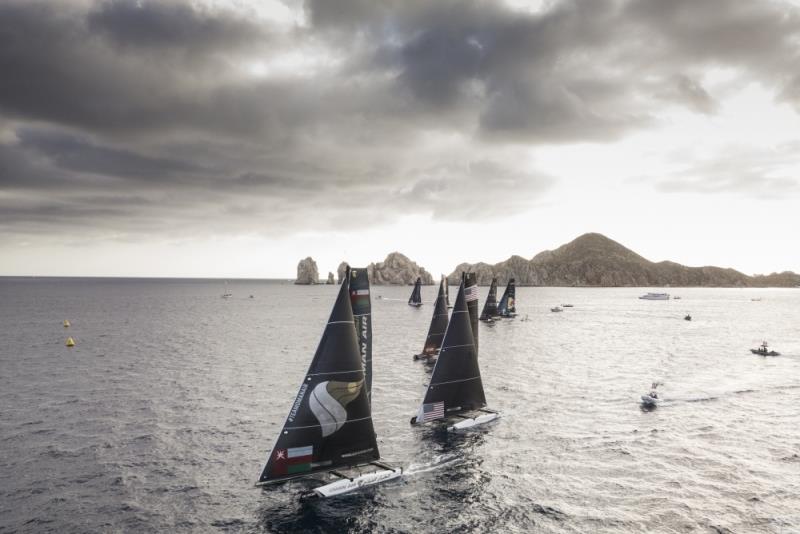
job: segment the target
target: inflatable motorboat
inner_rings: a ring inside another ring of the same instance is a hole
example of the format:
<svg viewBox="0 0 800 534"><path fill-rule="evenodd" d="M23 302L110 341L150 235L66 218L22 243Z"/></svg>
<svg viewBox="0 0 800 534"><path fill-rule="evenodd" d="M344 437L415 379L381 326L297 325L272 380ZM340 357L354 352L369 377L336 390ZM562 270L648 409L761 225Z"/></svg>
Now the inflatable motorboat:
<svg viewBox="0 0 800 534"><path fill-rule="evenodd" d="M768 350L768 345L765 340L757 349L750 349L752 353L757 355L764 356L778 356L781 354L773 350Z"/></svg>

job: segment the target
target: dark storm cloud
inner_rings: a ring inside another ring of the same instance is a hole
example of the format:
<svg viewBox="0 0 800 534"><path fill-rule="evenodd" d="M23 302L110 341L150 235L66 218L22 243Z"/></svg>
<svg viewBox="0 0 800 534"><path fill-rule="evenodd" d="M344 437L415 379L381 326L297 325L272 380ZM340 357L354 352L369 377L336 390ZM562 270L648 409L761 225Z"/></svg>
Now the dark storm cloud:
<svg viewBox="0 0 800 534"><path fill-rule="evenodd" d="M451 221L503 216L534 207L554 179L518 164L524 151L539 144L610 141L657 123L664 108L681 107L694 113L714 114L718 98L702 78L708 68L730 69L740 85L755 80L779 97L800 106L800 78L795 78L800 22L797 8L785 3L730 0L567 0L547 3L540 11L522 11L495 1L309 1L302 7L305 23L278 22L259 13L260 4L102 0L10 0L0 3L0 194L4 232L69 225L116 233L239 231L283 233L289 229L326 228L356 220L385 221L403 214L423 213ZM508 190L513 198L501 209L486 205L479 190ZM665 189L685 186L686 180L659 185ZM704 183L714 190L715 178Z"/></svg>

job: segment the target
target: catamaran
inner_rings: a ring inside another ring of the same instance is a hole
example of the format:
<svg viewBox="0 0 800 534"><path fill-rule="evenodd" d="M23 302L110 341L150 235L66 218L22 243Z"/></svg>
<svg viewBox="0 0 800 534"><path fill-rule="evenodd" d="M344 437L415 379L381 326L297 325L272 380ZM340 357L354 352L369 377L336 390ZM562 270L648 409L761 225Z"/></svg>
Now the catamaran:
<svg viewBox="0 0 800 534"><path fill-rule="evenodd" d="M474 272L462 276L454 307L434 369L424 398L416 416L412 417L411 424L422 424L433 421L445 419L454 423L447 426L447 431L460 431L499 419L499 413L485 408L486 402L478 362L478 352L477 337L473 335L473 326L468 304L474 303L476 310L475 330L477 330L477 289Z"/></svg>
<svg viewBox="0 0 800 534"><path fill-rule="evenodd" d="M500 317L507 318L512 318L516 316L515 299L515 279L511 277L498 305L498 313Z"/></svg>
<svg viewBox="0 0 800 534"><path fill-rule="evenodd" d="M435 359L441 346L448 323L448 318L445 287L446 287L446 279L443 278L441 282L431 321L425 343L421 353L414 355L414 360L426 359L431 364Z"/></svg>
<svg viewBox="0 0 800 534"><path fill-rule="evenodd" d="M284 425L268 458L256 485L261 485L324 473L338 479L314 489L312 494L321 497L330 497L402 476L402 468L392 466L381 461L372 420L368 376L365 372L363 355L356 332L352 301L356 299L358 311L363 311L363 299L370 297L357 283L354 295L351 291L350 279L360 280L362 269L352 271L348 268L322 338ZM339 469L354 469L371 465L379 470L352 476L342 473Z"/></svg>
<svg viewBox="0 0 800 534"><path fill-rule="evenodd" d="M497 278L493 278L490 287L482 312L479 318L480 321L489 322L493 322L496 317L499 317L496 295L497 291Z"/></svg>
<svg viewBox="0 0 800 534"><path fill-rule="evenodd" d="M418 277L415 283L414 288L410 297L408 301L409 306L419 307L422 305L421 294L421 279L422 278Z"/></svg>

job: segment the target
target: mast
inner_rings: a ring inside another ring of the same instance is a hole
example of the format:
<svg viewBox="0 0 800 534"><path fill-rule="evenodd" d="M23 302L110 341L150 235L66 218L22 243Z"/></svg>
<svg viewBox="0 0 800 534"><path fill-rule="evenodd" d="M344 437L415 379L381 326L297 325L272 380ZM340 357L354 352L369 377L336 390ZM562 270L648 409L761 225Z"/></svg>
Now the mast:
<svg viewBox="0 0 800 534"><path fill-rule="evenodd" d="M409 306L421 306L422 302L421 297L421 277L417 277L414 288L408 302Z"/></svg>
<svg viewBox="0 0 800 534"><path fill-rule="evenodd" d="M411 419L411 424L419 424L472 410L483 408L486 403L477 357L477 348L473 336L470 316L467 305L465 285L468 275L462 274L462 279L440 352L433 371L425 396L416 416Z"/></svg>
<svg viewBox="0 0 800 534"><path fill-rule="evenodd" d="M368 399L371 399L372 371L372 326L370 289L367 268L350 268L350 297L361 360L365 373Z"/></svg>
<svg viewBox="0 0 800 534"><path fill-rule="evenodd" d="M512 317L516 314L515 303L515 279L511 278L508 283L506 288L498 305L498 312L501 317Z"/></svg>
<svg viewBox="0 0 800 534"><path fill-rule="evenodd" d="M497 289L497 278L493 278L491 284L480 318L481 321L488 321L498 316L498 310L496 297Z"/></svg>
<svg viewBox="0 0 800 534"><path fill-rule="evenodd" d="M448 317L445 288L447 281L443 278L441 282L426 340L422 352L417 356L426 357L431 357L437 354L441 346L448 324Z"/></svg>
<svg viewBox="0 0 800 534"><path fill-rule="evenodd" d="M462 273L462 282L464 286L465 300L469 315L470 323L472 330L476 356L477 356L479 349L478 336L479 338L478 325L479 318L478 307L478 294L477 277L476 273Z"/></svg>
<svg viewBox="0 0 800 534"><path fill-rule="evenodd" d="M373 425L365 378L349 293L351 276L348 268L329 319L315 354L287 418L259 478L258 484L290 479L347 466L363 465L380 458Z"/></svg>

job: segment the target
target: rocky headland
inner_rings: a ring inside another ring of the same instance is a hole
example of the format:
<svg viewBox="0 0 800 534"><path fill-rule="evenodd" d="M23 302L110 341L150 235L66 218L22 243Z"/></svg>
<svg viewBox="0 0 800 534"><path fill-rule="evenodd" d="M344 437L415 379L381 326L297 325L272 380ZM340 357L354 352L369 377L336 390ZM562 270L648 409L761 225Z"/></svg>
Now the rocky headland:
<svg viewBox="0 0 800 534"><path fill-rule="evenodd" d="M376 263L370 263L367 267L368 274L371 285L410 285L414 283L419 276L422 280L422 283L426 285L433 285L433 276L423 268L404 255L398 252L393 252L388 255L384 261ZM345 270L348 264L347 262L342 262L337 269L339 283L341 284L344 276Z"/></svg>
<svg viewBox="0 0 800 534"><path fill-rule="evenodd" d="M479 285L489 285L494 276L502 283L513 277L518 285L539 286L622 287L792 287L800 286L800 275L792 272L775 273L768 275L749 276L736 270L710 266L702 267L688 267L671 261L651 262L620 244L600 234L587 233L555 250L541 252L529 260L520 256L511 256L508 260L492 265L484 263L458 265L448 277L451 284L459 284L461 271L476 272Z"/></svg>

